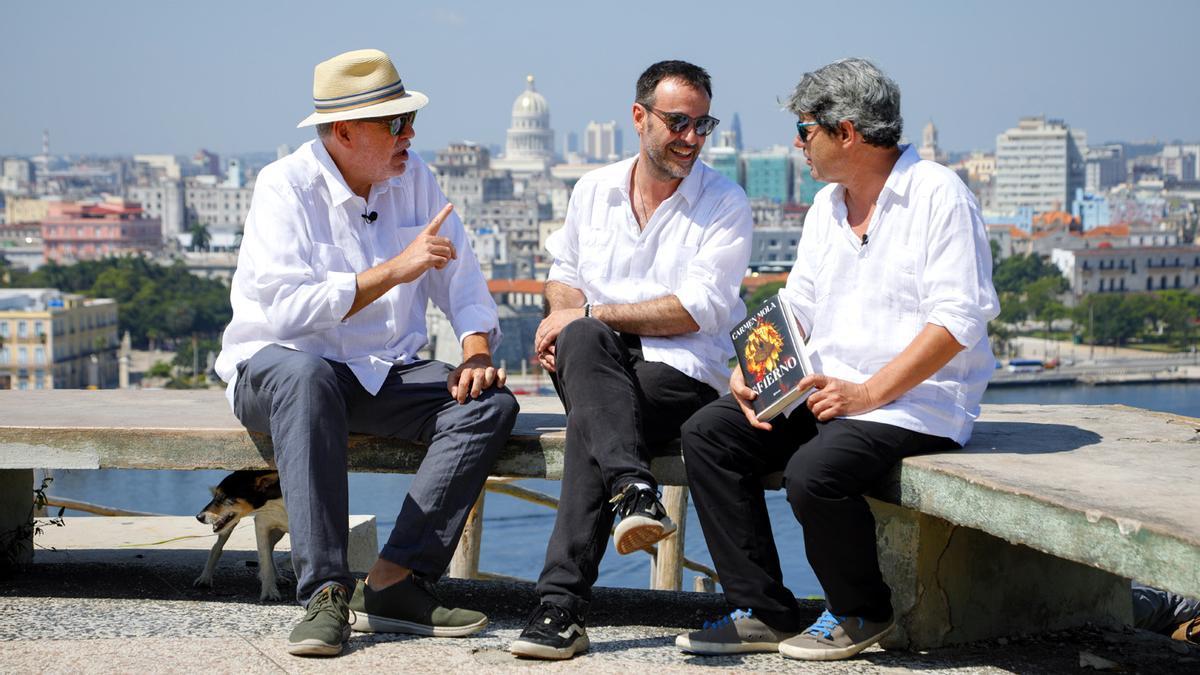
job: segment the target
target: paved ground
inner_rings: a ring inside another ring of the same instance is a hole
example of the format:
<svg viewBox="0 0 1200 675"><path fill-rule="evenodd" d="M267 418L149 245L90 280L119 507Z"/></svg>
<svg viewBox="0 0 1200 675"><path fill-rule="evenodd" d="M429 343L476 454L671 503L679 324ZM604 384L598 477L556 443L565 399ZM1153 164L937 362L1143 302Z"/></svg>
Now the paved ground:
<svg viewBox="0 0 1200 675"><path fill-rule="evenodd" d="M589 624L593 651L570 662L557 664L517 660L504 651L508 642L516 637L535 598L530 585L446 580L441 585L446 600L487 611L493 623L482 635L464 639L440 639L354 634L346 653L336 660L299 659L284 653L284 640L301 611L290 603L257 603L257 582L250 552L232 552L221 562L214 591L192 589L191 582L204 563L202 551L173 551L150 555L122 549L100 562L93 555L74 561L55 555L0 583L0 672L283 672L332 671L477 672L567 669L588 672L772 671L891 672L908 671L1058 673L1079 670L1081 658L1109 660L1119 672L1200 672L1200 652L1160 636L1137 631L1114 631L1086 628L1051 635L1029 636L918 653L871 650L858 659L834 665L802 664L773 654L715 658L688 657L673 648L673 635L727 611L718 595L598 589ZM815 617L820 607L807 602L806 609Z"/></svg>

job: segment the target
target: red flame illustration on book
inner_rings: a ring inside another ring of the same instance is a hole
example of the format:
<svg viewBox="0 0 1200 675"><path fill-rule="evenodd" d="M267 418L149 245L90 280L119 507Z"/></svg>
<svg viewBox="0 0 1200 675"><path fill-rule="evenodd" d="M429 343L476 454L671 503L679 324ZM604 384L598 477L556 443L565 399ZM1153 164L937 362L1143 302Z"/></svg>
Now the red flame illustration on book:
<svg viewBox="0 0 1200 675"><path fill-rule="evenodd" d="M766 374L778 367L781 352L784 345L783 339L773 323L764 321L759 324L749 333L744 348L744 354L747 368L754 377L755 383L760 382Z"/></svg>

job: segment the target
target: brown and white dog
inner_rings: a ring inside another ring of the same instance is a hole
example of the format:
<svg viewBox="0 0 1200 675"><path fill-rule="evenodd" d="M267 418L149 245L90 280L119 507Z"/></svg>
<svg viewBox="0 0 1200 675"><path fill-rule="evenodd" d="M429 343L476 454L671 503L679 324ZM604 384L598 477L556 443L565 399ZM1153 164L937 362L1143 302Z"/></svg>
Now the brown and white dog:
<svg viewBox="0 0 1200 675"><path fill-rule="evenodd" d="M204 569L193 585L199 587L212 587L213 573L226 543L239 521L253 513L258 556L259 576L261 584L260 600L280 600L281 596L278 589L277 572L273 558L273 549L288 529L288 522L277 471L262 471L244 470L231 473L212 490L213 498L196 517L198 521L210 525L218 537L212 548Z"/></svg>

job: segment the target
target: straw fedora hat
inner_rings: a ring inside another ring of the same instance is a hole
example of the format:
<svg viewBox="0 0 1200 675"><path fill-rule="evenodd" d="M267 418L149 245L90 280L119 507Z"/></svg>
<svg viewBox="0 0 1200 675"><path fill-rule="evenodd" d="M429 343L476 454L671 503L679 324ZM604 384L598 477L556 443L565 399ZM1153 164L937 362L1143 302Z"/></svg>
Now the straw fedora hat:
<svg viewBox="0 0 1200 675"><path fill-rule="evenodd" d="M336 121L398 115L423 108L429 101L428 96L416 91L406 90L397 71L388 56L380 50L365 49L343 53L317 65L314 70L313 93L314 112L298 124L298 128Z"/></svg>

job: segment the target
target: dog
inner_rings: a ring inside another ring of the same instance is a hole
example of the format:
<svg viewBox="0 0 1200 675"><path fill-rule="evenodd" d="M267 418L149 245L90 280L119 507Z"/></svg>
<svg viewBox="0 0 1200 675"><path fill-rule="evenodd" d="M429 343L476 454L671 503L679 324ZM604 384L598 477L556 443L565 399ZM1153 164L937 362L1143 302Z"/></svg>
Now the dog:
<svg viewBox="0 0 1200 675"><path fill-rule="evenodd" d="M253 514L254 519L258 558L258 573L261 584L260 601L281 600L272 550L288 530L288 520L277 471L242 470L231 473L212 490L212 499L196 517L199 522L209 525L218 536L211 550L204 570L192 584L196 587L212 588L213 573L227 541L242 518Z"/></svg>

